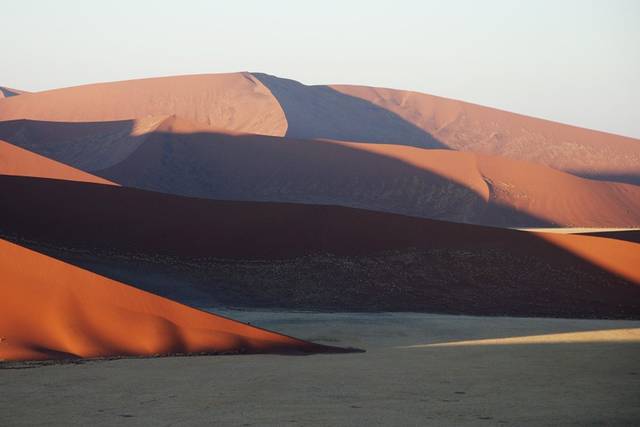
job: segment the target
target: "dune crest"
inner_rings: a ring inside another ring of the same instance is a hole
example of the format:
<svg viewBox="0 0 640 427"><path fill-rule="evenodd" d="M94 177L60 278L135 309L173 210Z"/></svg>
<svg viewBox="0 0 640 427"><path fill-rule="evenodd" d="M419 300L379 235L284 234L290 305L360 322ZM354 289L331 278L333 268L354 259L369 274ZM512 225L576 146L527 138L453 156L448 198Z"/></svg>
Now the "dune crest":
<svg viewBox="0 0 640 427"><path fill-rule="evenodd" d="M0 360L31 360L120 356L147 356L182 353L217 353L322 352L329 351L331 347L325 347L264 330L225 318L200 311L106 278L0 239L0 269L3 273L0 289Z"/></svg>
<svg viewBox="0 0 640 427"><path fill-rule="evenodd" d="M509 227L640 227L640 186L585 179L538 164L501 157L468 152L428 149L392 144L315 140L233 133L174 115L164 115L116 122L68 123L21 120L0 122L0 139L122 185L187 196L220 199L333 204L460 222Z"/></svg>
<svg viewBox="0 0 640 427"><path fill-rule="evenodd" d="M230 132L248 133L308 139L331 139L371 143L382 143L473 152L501 156L540 164L583 177L601 180L640 184L640 140L558 123L464 102L410 91L347 85L324 85L308 86L293 80L280 78L262 73L237 73L176 76L94 84L19 95L0 100L0 121L23 119L75 122L129 120L175 115L190 121Z"/></svg>
<svg viewBox="0 0 640 427"><path fill-rule="evenodd" d="M93 84L40 92L2 100L0 108L0 121L23 119L76 122L130 120L153 116L177 115L191 121L229 130L271 135L283 135L287 128L287 120L278 102L264 85L249 73L236 73L175 76Z"/></svg>

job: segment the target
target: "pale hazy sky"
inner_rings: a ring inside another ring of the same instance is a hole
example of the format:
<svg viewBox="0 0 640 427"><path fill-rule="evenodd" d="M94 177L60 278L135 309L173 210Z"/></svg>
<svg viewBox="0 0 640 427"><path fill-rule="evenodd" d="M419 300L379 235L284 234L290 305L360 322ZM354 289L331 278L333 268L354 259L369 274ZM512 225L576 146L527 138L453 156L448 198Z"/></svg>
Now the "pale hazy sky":
<svg viewBox="0 0 640 427"><path fill-rule="evenodd" d="M347 83L408 89L469 101L530 115L640 138L640 0L502 0L376 1L178 0L174 1L118 0L0 0L2 61L0 68L0 85L33 91L94 82L179 74L237 71L259 71L299 80L306 84Z"/></svg>

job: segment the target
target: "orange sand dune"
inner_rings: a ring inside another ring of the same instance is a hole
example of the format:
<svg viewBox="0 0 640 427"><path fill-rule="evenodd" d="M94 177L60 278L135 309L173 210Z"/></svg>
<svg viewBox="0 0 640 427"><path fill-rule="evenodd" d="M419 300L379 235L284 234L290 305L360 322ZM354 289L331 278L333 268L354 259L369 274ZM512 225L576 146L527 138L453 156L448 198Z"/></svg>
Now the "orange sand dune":
<svg viewBox="0 0 640 427"><path fill-rule="evenodd" d="M343 85L321 86L307 86L295 81L262 74L240 73L179 76L94 84L21 95L0 100L0 120L29 119L73 122L131 120L154 116L178 115L188 120L232 132L251 133L307 139L331 139L416 146L426 148L447 148L508 157L537 163L585 177L640 184L640 144L638 140L534 118L468 103L409 91Z"/></svg>
<svg viewBox="0 0 640 427"><path fill-rule="evenodd" d="M116 122L70 123L23 120L0 122L0 138L32 151L123 185L182 195L221 199L279 201L332 204L392 212L444 220L511 227L573 226L580 227L632 227L640 225L640 187L630 185L582 179L547 167L506 158L449 150L435 150L399 145L306 140L222 132L214 127L172 115Z"/></svg>
<svg viewBox="0 0 640 427"><path fill-rule="evenodd" d="M88 172L109 167L125 159L145 141L148 135L157 132L189 133L202 132L217 132L221 129L205 124L190 121L170 115L168 116L150 116L134 120L74 123L19 120L0 122L0 138L28 150Z"/></svg>
<svg viewBox="0 0 640 427"><path fill-rule="evenodd" d="M114 166L95 173L123 185L189 196L243 200L259 200L333 204L379 210L445 220L503 226L518 226L538 224L565 226L631 227L640 225L640 187L627 184L605 182L579 178L548 167L500 157L447 150L433 150L397 145L301 140L261 136L200 133L188 135L158 133L151 136L126 159Z"/></svg>
<svg viewBox="0 0 640 427"><path fill-rule="evenodd" d="M0 360L30 360L119 356L146 356L181 353L288 352L324 352L330 348L295 339L191 308L106 278L0 239Z"/></svg>
<svg viewBox="0 0 640 427"><path fill-rule="evenodd" d="M600 178L618 179L640 184L640 140L535 118L459 101L416 92L358 86L334 85L330 87L343 94L361 99L392 112L412 124L430 134L443 144L452 149L497 155L534 162L572 173Z"/></svg>
<svg viewBox="0 0 640 427"><path fill-rule="evenodd" d="M550 233L535 233L541 238L565 250L578 256L607 271L612 272L637 284L640 284L640 259L638 251L640 250L640 244L634 242L593 236Z"/></svg>
<svg viewBox="0 0 640 427"><path fill-rule="evenodd" d="M15 146L4 141L0 140L0 174L5 175L28 176L69 180L98 183L103 184L117 185L110 181L90 174L50 159Z"/></svg>
<svg viewBox="0 0 640 427"><path fill-rule="evenodd" d="M192 75L103 83L46 91L4 99L0 105L0 120L27 119L58 121L111 121L177 114L190 120L232 131L240 131L272 135L282 135L286 131L287 121L278 103L267 88L249 73L230 73L226 74Z"/></svg>
<svg viewBox="0 0 640 427"><path fill-rule="evenodd" d="M216 271L215 259L222 260L220 267L244 273L217 278L232 284L233 292L244 292L257 297L265 293L282 296L272 301L274 307L283 298L291 308L306 300L313 307L314 297L328 302L318 305L326 308L416 310L430 310L459 313L634 318L640 317L640 244L614 239L574 235L552 235L447 222L334 206L283 203L237 202L183 197L122 187L25 177L0 176L0 233L16 241L35 242L42 248L77 248L76 253L91 256L114 256L113 270L121 271L118 263L128 259L145 261L164 257L177 268L192 266L195 271L174 284L180 288L203 271ZM216 279L204 279L199 285L217 295L219 289ZM301 276L285 273L289 262L299 263ZM270 265L278 271L261 276L260 268ZM367 271L381 267L380 276L367 277ZM345 281L352 270L362 274ZM252 299L234 302L250 304ZM289 299L292 292L300 299Z"/></svg>
<svg viewBox="0 0 640 427"><path fill-rule="evenodd" d="M640 285L640 244L622 240L570 234L538 233L454 223L336 206L278 203L224 201L182 197L122 187L24 177L0 176L0 191L7 196L0 208L3 232L42 242L58 242L64 246L104 247L129 252L149 252L180 256L242 258L286 258L316 253L363 254L403 248L459 248L469 250L488 248L503 248L545 258L552 262L564 262L562 253L571 253L618 273ZM41 211L47 211L47 218L40 216Z"/></svg>

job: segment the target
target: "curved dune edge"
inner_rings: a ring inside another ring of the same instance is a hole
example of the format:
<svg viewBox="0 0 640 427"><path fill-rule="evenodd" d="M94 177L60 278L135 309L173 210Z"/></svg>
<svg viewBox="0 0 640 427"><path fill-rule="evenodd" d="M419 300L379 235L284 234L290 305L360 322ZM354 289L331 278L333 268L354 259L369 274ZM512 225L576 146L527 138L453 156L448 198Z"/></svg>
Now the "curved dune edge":
<svg viewBox="0 0 640 427"><path fill-rule="evenodd" d="M359 143L330 140L314 141L256 135L235 135L212 133L180 134L169 132L158 132L143 143L123 161L109 168L95 172L122 185L187 196L218 199L261 200L280 202L299 202L341 205L444 220L499 226L554 224L565 226L640 226L640 186L585 179L544 166L508 158L448 150L426 149L399 145ZM214 186L209 183L223 179L225 186ZM183 121L174 119L184 127L188 127Z"/></svg>
<svg viewBox="0 0 640 427"><path fill-rule="evenodd" d="M279 103L266 86L248 72L188 75L131 80L91 84L25 94L3 99L0 111L0 120L29 119L56 121L81 122L126 120L151 116L179 115L189 120L232 131L239 131L270 135L285 135L287 128L287 120Z"/></svg>
<svg viewBox="0 0 640 427"><path fill-rule="evenodd" d="M26 176L76 181L110 185L118 185L118 184L85 172L67 165L37 154L0 140L0 175Z"/></svg>
<svg viewBox="0 0 640 427"><path fill-rule="evenodd" d="M331 88L343 94L356 97L388 110L435 137L439 141L451 149L497 155L542 164L559 170L584 176L594 176L639 175L640 148L638 139L578 127L452 99L412 91L349 85L331 85Z"/></svg>
<svg viewBox="0 0 640 427"><path fill-rule="evenodd" d="M117 356L145 356L198 353L303 353L341 351L340 349L307 342L251 326L219 316L203 312L109 279L0 239L0 270L2 274L0 285L0 360L8 361L106 357Z"/></svg>
<svg viewBox="0 0 640 427"><path fill-rule="evenodd" d="M448 347L469 346L512 345L548 344L579 343L640 343L640 328L628 328L624 329L601 330L539 335L517 337L471 340L417 345L398 347L407 349L416 348Z"/></svg>
<svg viewBox="0 0 640 427"><path fill-rule="evenodd" d="M545 166L505 157L450 150L426 149L401 145L360 143L331 140L306 140L229 132L175 115L165 115L120 122L67 123L20 120L0 123L0 139L126 186L187 196L209 198L334 204L444 220L508 227L636 227L640 225L640 186L582 178ZM23 140L15 135L27 135ZM222 180L226 185L215 185Z"/></svg>

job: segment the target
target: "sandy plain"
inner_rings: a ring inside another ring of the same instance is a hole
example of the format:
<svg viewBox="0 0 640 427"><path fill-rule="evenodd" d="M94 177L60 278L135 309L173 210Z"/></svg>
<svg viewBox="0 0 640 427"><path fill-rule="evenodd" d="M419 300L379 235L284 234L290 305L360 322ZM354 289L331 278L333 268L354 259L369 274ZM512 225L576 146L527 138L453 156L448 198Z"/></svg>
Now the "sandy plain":
<svg viewBox="0 0 640 427"><path fill-rule="evenodd" d="M256 325L322 343L360 347L365 353L303 356L258 355L178 357L92 361L75 364L43 364L15 363L0 365L0 389L7 392L0 393L0 411L5 425L241 425L406 425L554 426L637 425L640 415L640 321L575 320L563 319L453 316L406 313L351 314L219 310L214 311Z"/></svg>

